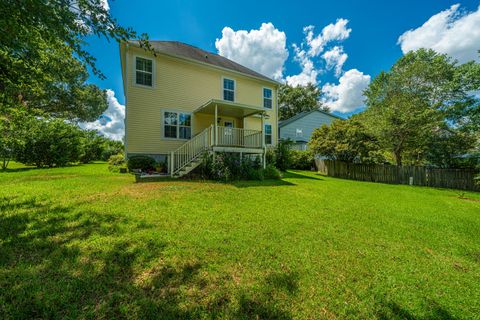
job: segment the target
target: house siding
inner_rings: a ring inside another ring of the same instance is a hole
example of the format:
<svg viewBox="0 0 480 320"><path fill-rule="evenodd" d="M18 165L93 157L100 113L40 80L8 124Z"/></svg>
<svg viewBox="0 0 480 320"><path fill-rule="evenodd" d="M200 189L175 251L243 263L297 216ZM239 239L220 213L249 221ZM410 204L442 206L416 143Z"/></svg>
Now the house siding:
<svg viewBox="0 0 480 320"><path fill-rule="evenodd" d="M182 145L186 140L167 139L163 138L163 111L169 110L191 113L200 106L212 99L223 99L222 78L226 77L235 80L236 87L235 94L235 102L257 106L263 106L263 87L268 87L273 90L273 109L266 109L274 134L275 142L277 137L276 87L267 82L230 72L211 68L191 62L159 54L155 57L136 47L121 48L127 62L122 63L123 73L126 78L125 86L126 96L126 136L126 148L127 154L167 154ZM148 58L154 60L154 75L153 88L135 85L135 56ZM213 123L214 115L196 114L192 118L192 136L198 133ZM222 120L233 120L236 127L261 130L261 120L253 116L245 118L245 126L243 119L222 116Z"/></svg>
<svg viewBox="0 0 480 320"><path fill-rule="evenodd" d="M304 150L308 141L309 141L311 136L314 129L318 128L325 124L328 125L338 118L319 112L312 112L297 120L280 127L280 139L290 139L296 143L294 148L300 150ZM296 129L302 129L303 134L300 138L296 134Z"/></svg>

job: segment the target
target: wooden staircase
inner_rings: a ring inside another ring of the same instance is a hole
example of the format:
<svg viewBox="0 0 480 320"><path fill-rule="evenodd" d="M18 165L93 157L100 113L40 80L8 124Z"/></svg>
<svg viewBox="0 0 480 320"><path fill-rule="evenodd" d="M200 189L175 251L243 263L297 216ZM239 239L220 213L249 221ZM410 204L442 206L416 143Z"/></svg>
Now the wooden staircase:
<svg viewBox="0 0 480 320"><path fill-rule="evenodd" d="M170 154L170 172L172 177L179 178L187 174L196 168L202 161L202 155L206 152L210 150L214 142L213 139L213 126L210 126L198 134Z"/></svg>
<svg viewBox="0 0 480 320"><path fill-rule="evenodd" d="M202 160L201 154L197 159L195 159L191 160L189 164L185 166L184 167L173 174L172 177L177 178L179 178L191 172L192 171L201 164Z"/></svg>
<svg viewBox="0 0 480 320"><path fill-rule="evenodd" d="M179 178L187 174L196 168L202 161L202 156L207 152L214 151L212 152L221 151L231 152L232 149L237 150L243 150L247 152L254 150L260 150L264 153L264 139L262 131L239 128L235 128L216 126L211 125L195 136L170 154L170 177Z"/></svg>

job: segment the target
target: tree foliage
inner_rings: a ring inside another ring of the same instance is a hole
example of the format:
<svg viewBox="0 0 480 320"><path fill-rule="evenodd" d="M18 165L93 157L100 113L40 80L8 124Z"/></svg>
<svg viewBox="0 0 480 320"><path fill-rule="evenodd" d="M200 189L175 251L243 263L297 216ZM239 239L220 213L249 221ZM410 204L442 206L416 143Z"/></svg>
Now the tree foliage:
<svg viewBox="0 0 480 320"><path fill-rule="evenodd" d="M95 66L95 58L84 49L84 40L86 36L94 35L118 41L124 41L138 36L133 30L121 27L110 14L108 9L101 0L57 0L47 1L27 0L23 1L5 0L0 2L0 31L0 102L0 112L5 113L5 109L20 104L26 106L30 113L37 112L57 117L64 117L86 121L93 121L107 108L105 93L97 87L84 83L88 76L87 65L100 79L105 77ZM141 43L145 48L150 48L144 34Z"/></svg>
<svg viewBox="0 0 480 320"><path fill-rule="evenodd" d="M41 118L23 115L18 119L22 120L13 127L15 140L9 144L8 153L2 153L5 148L4 144L0 148L0 154L4 162L8 165L8 161L13 159L19 162L29 165L34 165L38 167L57 167L80 162L85 163L101 160L107 160L113 154L117 154L123 152L123 143L111 140L102 136L95 131L86 131L81 129L75 124L62 119L50 118ZM10 136L3 136L0 142L11 138Z"/></svg>
<svg viewBox="0 0 480 320"><path fill-rule="evenodd" d="M45 167L64 166L70 163L78 161L81 154L81 132L79 128L60 119L53 119L46 121L43 119L31 119L28 124L29 129L24 138L24 142L23 146L16 155L16 159L22 163L39 167Z"/></svg>
<svg viewBox="0 0 480 320"><path fill-rule="evenodd" d="M289 139L285 140L280 140L277 144L274 149L274 156L273 156L275 163L275 167L284 172L288 169L289 169L292 163L292 160L291 149L293 142Z"/></svg>
<svg viewBox="0 0 480 320"><path fill-rule="evenodd" d="M16 154L24 146L24 137L28 129L28 125L23 121L26 117L24 109L12 109L7 110L10 112L0 113L0 169L6 169L11 159L14 159Z"/></svg>
<svg viewBox="0 0 480 320"><path fill-rule="evenodd" d="M433 139L439 138L443 128L447 127L451 131L461 131L465 134L472 134L474 128L479 127L477 113L480 112L478 100L471 92L480 89L479 83L480 75L478 65L472 62L460 66L446 55L439 54L432 50L421 49L414 52L409 52L397 61L390 71L381 73L374 79L365 93L368 108L360 117L367 128L378 140L383 148L392 154L397 165L405 163L414 164L421 164L425 159L428 147Z"/></svg>
<svg viewBox="0 0 480 320"><path fill-rule="evenodd" d="M278 97L279 101L279 117L281 121L292 117L299 113L316 109L320 109L328 112L328 108L322 104L319 100L321 92L318 87L310 83L305 86L291 86L287 84L281 85L279 89L279 93Z"/></svg>
<svg viewBox="0 0 480 320"><path fill-rule="evenodd" d="M458 130L451 130L446 127L442 128L438 128L436 132L431 137L426 149L425 159L428 164L443 168L448 168L475 167L478 162L478 156L477 156L471 152L477 142L477 138L473 135L467 132Z"/></svg>
<svg viewBox="0 0 480 320"><path fill-rule="evenodd" d="M348 120L335 120L330 126L325 125L313 131L309 144L309 148L313 153L332 160L338 160L351 162L372 163L384 162L385 160L382 154L378 141L375 136L369 133L361 122L355 119Z"/></svg>
<svg viewBox="0 0 480 320"><path fill-rule="evenodd" d="M304 170L310 170L315 167L315 163L314 154L310 151L312 150L292 150L290 151L291 157L291 163L289 168L291 169Z"/></svg>

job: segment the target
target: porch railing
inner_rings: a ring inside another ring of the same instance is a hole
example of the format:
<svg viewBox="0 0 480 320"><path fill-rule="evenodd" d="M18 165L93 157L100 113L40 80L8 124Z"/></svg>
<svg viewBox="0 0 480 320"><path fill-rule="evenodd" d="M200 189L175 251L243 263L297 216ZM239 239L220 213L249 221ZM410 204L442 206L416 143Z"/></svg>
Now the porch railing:
<svg viewBox="0 0 480 320"><path fill-rule="evenodd" d="M200 156L204 152L214 146L231 147L256 148L263 148L262 131L237 128L233 128L220 126L210 126L192 138L170 154L170 174L174 176Z"/></svg>
<svg viewBox="0 0 480 320"><path fill-rule="evenodd" d="M212 145L213 138L213 125L205 129L174 151L172 151L170 157L171 157L170 168L171 175L174 175L181 170L204 152L209 149Z"/></svg>
<svg viewBox="0 0 480 320"><path fill-rule="evenodd" d="M262 141L262 132L257 130L244 129L219 126L217 126L218 134L217 138L216 145L221 146L241 147L250 148L260 148L263 146Z"/></svg>

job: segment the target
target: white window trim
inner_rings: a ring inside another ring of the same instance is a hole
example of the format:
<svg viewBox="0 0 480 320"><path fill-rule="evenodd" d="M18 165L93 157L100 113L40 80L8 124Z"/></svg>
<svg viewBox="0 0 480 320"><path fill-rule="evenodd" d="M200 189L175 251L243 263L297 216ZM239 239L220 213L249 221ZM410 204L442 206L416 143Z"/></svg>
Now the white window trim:
<svg viewBox="0 0 480 320"><path fill-rule="evenodd" d="M303 137L303 128L296 128L295 135L297 137ZM301 134L299 136L298 132L299 130Z"/></svg>
<svg viewBox="0 0 480 320"><path fill-rule="evenodd" d="M271 128L271 132L270 134L271 138L271 142L272 143L268 144L266 142L264 143L268 146L272 146L274 144L273 141L274 143L274 138L273 134L274 130L273 125L271 123L265 122L264 125L264 129L263 127L264 133L264 138L266 141L267 132L266 134L265 126L269 125Z"/></svg>
<svg viewBox="0 0 480 320"><path fill-rule="evenodd" d="M133 86L144 88L153 89L156 87L156 62L153 58L142 55L135 54L133 57L132 70L133 68ZM137 84L136 71L137 71L136 66L136 58L140 58L153 61L152 62L152 86L148 86L139 84Z"/></svg>
<svg viewBox="0 0 480 320"><path fill-rule="evenodd" d="M225 126L225 122L231 122L233 124L233 128L236 128L236 123L235 119L223 119L222 122L223 126L227 127Z"/></svg>
<svg viewBox="0 0 480 320"><path fill-rule="evenodd" d="M262 105L264 109L269 110L273 110L274 108L273 89L270 87L262 87ZM272 101L271 108L266 108L264 104L265 95L264 94L264 89L267 89L271 91L271 96L270 100Z"/></svg>
<svg viewBox="0 0 480 320"><path fill-rule="evenodd" d="M232 78L233 77L222 76L221 81L221 100L231 102L236 102L237 100L237 84L236 79ZM225 79L233 81L234 85L234 89L233 91L234 95L234 99L233 101L227 100L224 99L224 81Z"/></svg>
<svg viewBox="0 0 480 320"><path fill-rule="evenodd" d="M193 113L179 110L167 109L162 109L161 112L161 138L162 140L181 141L187 141L192 139L194 130L193 129ZM177 113L177 122L178 124L176 125L177 129L177 138L165 137L165 112L168 112ZM178 118L180 113L186 114L190 115L191 119L191 126L190 124L191 132L191 138L189 139L179 138L180 132L179 128L180 128L179 120Z"/></svg>

